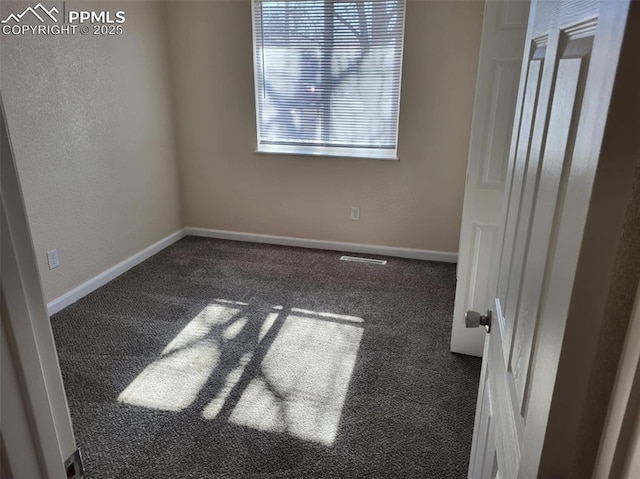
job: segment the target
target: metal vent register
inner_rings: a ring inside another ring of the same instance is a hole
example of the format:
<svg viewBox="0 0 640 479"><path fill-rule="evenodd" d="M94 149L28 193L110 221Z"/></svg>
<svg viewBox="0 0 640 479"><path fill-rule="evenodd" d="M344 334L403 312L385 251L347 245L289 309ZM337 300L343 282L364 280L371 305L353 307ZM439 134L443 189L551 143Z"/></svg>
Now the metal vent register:
<svg viewBox="0 0 640 479"><path fill-rule="evenodd" d="M344 261L356 262L373 264L382 265L386 265L387 261L385 260L381 260L369 258L356 257L352 256L342 256L339 260Z"/></svg>

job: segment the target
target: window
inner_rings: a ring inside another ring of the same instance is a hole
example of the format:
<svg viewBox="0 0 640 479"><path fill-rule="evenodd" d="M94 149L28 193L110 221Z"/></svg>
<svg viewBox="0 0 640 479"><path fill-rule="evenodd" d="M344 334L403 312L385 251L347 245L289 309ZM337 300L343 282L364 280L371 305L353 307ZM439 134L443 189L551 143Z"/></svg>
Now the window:
<svg viewBox="0 0 640 479"><path fill-rule="evenodd" d="M268 152L396 159L405 4L404 0L253 0L254 60L257 118L258 152Z"/></svg>

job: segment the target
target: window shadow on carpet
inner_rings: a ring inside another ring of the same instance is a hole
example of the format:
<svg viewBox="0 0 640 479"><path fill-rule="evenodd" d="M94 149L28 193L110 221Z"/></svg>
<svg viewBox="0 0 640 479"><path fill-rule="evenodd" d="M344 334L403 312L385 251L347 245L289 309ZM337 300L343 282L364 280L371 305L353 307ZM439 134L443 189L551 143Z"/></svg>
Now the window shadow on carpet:
<svg viewBox="0 0 640 479"><path fill-rule="evenodd" d="M287 433L297 438L331 446L335 441L342 410L355 364L363 330L362 318L277 305L268 305L218 299L203 308L167 346L158 358L141 372L118 397L118 401L132 405L167 411L180 412L188 408L200 411L203 419L223 419L235 424L270 432Z"/></svg>

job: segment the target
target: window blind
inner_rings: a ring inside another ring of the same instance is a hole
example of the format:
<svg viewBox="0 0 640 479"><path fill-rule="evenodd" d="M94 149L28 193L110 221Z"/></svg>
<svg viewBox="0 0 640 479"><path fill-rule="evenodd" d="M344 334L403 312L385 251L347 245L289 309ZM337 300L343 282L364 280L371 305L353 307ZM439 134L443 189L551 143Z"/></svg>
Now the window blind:
<svg viewBox="0 0 640 479"><path fill-rule="evenodd" d="M258 141L258 151L386 158L396 158L405 6L404 0L253 0L254 54Z"/></svg>

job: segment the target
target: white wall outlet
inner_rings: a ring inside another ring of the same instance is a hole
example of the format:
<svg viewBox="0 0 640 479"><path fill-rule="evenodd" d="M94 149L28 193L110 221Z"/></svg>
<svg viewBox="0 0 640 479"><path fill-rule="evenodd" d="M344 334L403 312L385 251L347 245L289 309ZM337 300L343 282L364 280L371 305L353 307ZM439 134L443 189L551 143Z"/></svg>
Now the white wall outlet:
<svg viewBox="0 0 640 479"><path fill-rule="evenodd" d="M55 249L48 252L47 253L47 257L49 270L56 269L59 265L59 261L57 249Z"/></svg>
<svg viewBox="0 0 640 479"><path fill-rule="evenodd" d="M360 208L358 207L351 207L351 220L355 220L356 221L360 219Z"/></svg>

